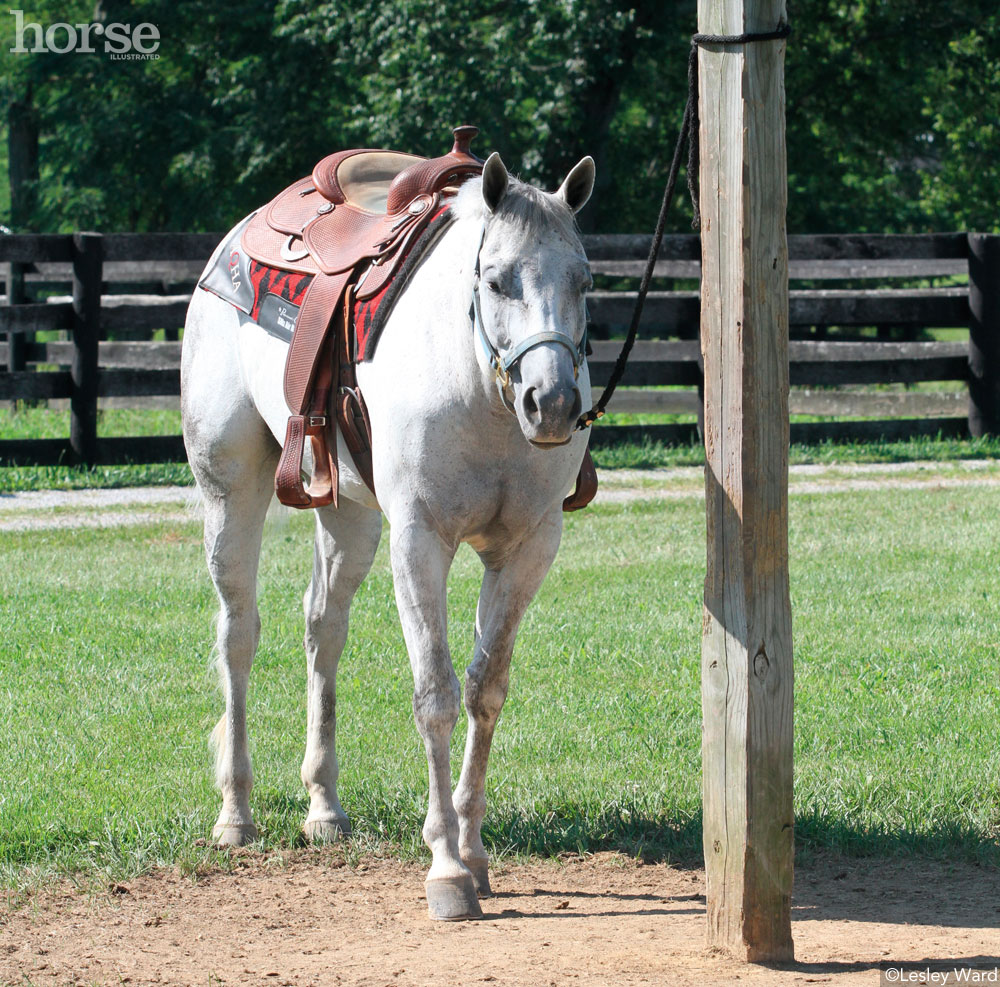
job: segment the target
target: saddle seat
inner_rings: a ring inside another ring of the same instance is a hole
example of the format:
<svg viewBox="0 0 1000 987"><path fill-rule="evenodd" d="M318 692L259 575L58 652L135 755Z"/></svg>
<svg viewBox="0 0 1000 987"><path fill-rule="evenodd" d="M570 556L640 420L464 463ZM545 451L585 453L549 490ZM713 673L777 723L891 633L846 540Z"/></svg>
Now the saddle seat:
<svg viewBox="0 0 1000 987"><path fill-rule="evenodd" d="M339 274L354 268L362 261L381 261L402 255L400 249L434 212L442 194L482 171L482 161L471 154L469 145L479 130L468 126L454 129L454 146L448 154L432 159L395 151L372 149L341 150L322 159L313 169L312 175L291 185L254 216L243 233L243 248L250 257L267 266L300 273ZM367 277L361 296L375 294L394 273L392 263L376 277Z"/></svg>

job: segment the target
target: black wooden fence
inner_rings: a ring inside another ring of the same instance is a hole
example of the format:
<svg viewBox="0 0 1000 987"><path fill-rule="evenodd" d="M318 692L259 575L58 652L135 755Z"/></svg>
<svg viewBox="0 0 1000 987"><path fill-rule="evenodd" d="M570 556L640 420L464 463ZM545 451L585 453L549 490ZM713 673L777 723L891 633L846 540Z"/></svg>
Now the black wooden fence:
<svg viewBox="0 0 1000 987"><path fill-rule="evenodd" d="M968 410L940 416L792 423L792 441L893 438L942 433L948 436L1000 434L1000 236L958 233L915 236L790 236L790 372L792 387L833 388L850 385L955 381L968 386ZM66 439L0 441L0 462L49 464L171 461L185 458L180 437L98 438L98 399L179 394L179 342L127 342L162 328L175 334L183 322L192 283L220 237L213 234L77 234L71 235L9 235L0 237L0 264L5 264L6 305L0 308L0 331L7 337L6 370L0 373L0 401L70 399L71 431ZM663 240L654 290L647 299L642 331L623 382L624 387L679 386L691 389L681 404L694 411L702 380L697 329L700 244L696 236L672 236ZM612 339L627 326L649 240L647 236L586 236L585 245L600 284L589 300L595 339L590 368L595 385L606 382L619 347ZM646 438L674 442L695 442L698 428L693 424L594 427L594 445ZM968 330L967 341L937 342L919 339L925 329L950 327ZM42 300L39 295L70 282L72 301ZM63 330L68 341L35 342L36 332ZM878 338L864 338L860 331L875 326ZM141 296L119 294L128 285ZM53 364L58 370L28 369ZM678 279L690 290L675 290ZM676 398L675 391L653 396Z"/></svg>

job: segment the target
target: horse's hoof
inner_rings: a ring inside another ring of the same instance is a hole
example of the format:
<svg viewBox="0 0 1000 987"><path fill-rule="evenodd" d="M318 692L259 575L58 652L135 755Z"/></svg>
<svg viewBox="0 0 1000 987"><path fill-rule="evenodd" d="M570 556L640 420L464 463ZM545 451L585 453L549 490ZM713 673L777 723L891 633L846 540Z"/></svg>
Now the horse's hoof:
<svg viewBox="0 0 1000 987"><path fill-rule="evenodd" d="M433 879L425 881L425 891L428 904L429 917L433 920L442 921L457 921L481 918L483 913L478 900L475 882L471 875L464 875L454 878Z"/></svg>
<svg viewBox="0 0 1000 987"><path fill-rule="evenodd" d="M218 824L213 828L212 835L213 843L219 847L243 847L255 841L258 837L257 827L252 823L236 824L232 823Z"/></svg>
<svg viewBox="0 0 1000 987"><path fill-rule="evenodd" d="M488 858L464 860L463 862L471 872L474 880L477 894L479 898L488 898L492 896L492 892L489 879Z"/></svg>
<svg viewBox="0 0 1000 987"><path fill-rule="evenodd" d="M312 843L331 843L349 837L351 833L351 824L346 816L329 819L307 820L303 826L303 832L307 840Z"/></svg>

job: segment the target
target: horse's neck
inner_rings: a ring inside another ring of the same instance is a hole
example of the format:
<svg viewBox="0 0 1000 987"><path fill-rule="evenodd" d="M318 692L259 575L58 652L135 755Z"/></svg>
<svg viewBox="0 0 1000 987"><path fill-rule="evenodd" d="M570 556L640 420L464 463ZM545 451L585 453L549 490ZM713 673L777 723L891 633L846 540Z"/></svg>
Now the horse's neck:
<svg viewBox="0 0 1000 987"><path fill-rule="evenodd" d="M474 219L458 219L441 237L415 271L387 321L379 349L388 351L385 355L386 362L402 361L416 371L422 369L433 372L437 385L447 390L457 387L464 391L484 391L481 369L476 357L473 325L469 316L476 255L481 235L481 227Z"/></svg>

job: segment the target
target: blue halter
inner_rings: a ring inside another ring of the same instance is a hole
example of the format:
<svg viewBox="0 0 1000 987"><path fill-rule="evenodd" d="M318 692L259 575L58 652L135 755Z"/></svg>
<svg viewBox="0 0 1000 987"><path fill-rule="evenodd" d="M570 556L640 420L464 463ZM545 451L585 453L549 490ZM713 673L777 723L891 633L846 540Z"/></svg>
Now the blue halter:
<svg viewBox="0 0 1000 987"><path fill-rule="evenodd" d="M482 319L479 289L481 270L480 258L486 230L484 225L476 258L474 277L473 300L470 313L477 339L490 366L494 372L497 389L503 403L512 414L517 414L505 392L511 383L511 372L521 358L530 350L543 343L552 342L565 346L572 355L575 379L586 357L587 341L586 327L580 343L576 343L572 336L559 330L549 330L530 335L506 351L501 350L493 344L487 333Z"/></svg>

